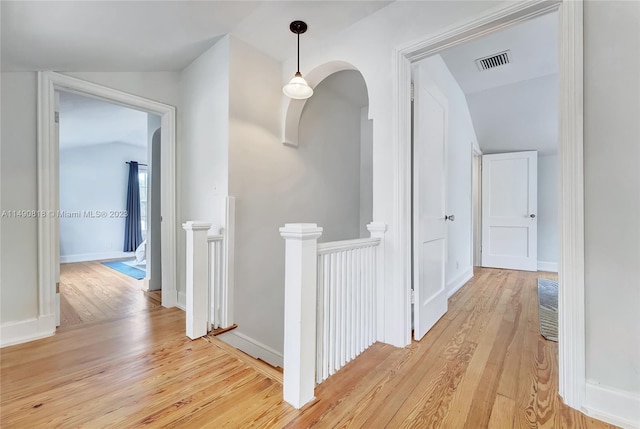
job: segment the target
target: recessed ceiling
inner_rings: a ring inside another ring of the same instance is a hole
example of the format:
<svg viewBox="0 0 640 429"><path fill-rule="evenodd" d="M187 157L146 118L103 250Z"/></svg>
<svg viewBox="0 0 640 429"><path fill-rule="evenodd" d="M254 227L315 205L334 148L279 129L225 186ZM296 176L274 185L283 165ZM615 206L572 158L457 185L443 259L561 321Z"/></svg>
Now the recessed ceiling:
<svg viewBox="0 0 640 429"><path fill-rule="evenodd" d="M280 61L296 55L295 37L289 32L289 22L300 18L308 23L309 29L301 39L301 44L306 50L321 45L328 36L345 28L391 3L389 1L110 1L1 1L1 62L3 71L55 70L60 71L178 71L183 69L224 35L229 33Z"/></svg>
<svg viewBox="0 0 640 429"><path fill-rule="evenodd" d="M144 112L73 93L65 92L60 92L60 149L64 150L84 146L111 143L124 143L142 147L146 147L148 143L148 114Z"/></svg>

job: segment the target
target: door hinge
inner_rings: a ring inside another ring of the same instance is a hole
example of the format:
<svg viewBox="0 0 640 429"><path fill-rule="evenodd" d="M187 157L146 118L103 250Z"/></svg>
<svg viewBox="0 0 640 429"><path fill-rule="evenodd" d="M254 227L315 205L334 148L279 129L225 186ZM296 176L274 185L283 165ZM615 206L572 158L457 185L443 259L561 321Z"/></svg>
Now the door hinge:
<svg viewBox="0 0 640 429"><path fill-rule="evenodd" d="M54 112L54 121L56 124L59 123L59 112L55 111L57 112Z"/></svg>
<svg viewBox="0 0 640 429"><path fill-rule="evenodd" d="M410 91L410 95L411 101L414 101L414 84L415 83L411 82Z"/></svg>
<svg viewBox="0 0 640 429"><path fill-rule="evenodd" d="M414 304L415 302L415 293L414 289L411 289L411 304Z"/></svg>

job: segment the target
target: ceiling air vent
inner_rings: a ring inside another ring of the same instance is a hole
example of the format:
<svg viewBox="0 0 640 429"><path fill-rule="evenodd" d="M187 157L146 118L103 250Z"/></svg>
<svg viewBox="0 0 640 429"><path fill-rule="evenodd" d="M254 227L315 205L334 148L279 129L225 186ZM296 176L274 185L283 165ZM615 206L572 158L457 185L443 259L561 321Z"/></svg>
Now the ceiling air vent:
<svg viewBox="0 0 640 429"><path fill-rule="evenodd" d="M480 71L484 71L511 63L511 54L509 50L508 50L493 55L477 59L475 61Z"/></svg>

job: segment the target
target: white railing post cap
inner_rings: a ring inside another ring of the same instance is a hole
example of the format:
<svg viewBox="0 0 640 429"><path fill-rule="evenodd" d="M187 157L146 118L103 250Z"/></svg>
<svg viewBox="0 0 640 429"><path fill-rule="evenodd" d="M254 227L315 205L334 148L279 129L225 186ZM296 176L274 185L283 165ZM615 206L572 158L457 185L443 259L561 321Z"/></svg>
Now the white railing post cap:
<svg viewBox="0 0 640 429"><path fill-rule="evenodd" d="M279 229L279 230L283 238L298 239L304 240L309 239L317 239L322 235L323 229L322 227L318 227L316 223L289 223Z"/></svg>
<svg viewBox="0 0 640 429"><path fill-rule="evenodd" d="M197 230L208 230L211 228L211 224L201 221L188 221L182 224L183 229L196 231Z"/></svg>
<svg viewBox="0 0 640 429"><path fill-rule="evenodd" d="M369 232L380 232L384 233L387 229L387 225L385 223L381 222L372 222L366 225Z"/></svg>

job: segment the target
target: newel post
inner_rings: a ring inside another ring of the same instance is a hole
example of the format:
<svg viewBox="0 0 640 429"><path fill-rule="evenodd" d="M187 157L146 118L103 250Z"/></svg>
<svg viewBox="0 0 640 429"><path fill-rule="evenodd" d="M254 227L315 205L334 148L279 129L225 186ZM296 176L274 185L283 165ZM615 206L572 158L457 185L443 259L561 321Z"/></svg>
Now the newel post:
<svg viewBox="0 0 640 429"><path fill-rule="evenodd" d="M189 338L194 339L207 335L208 320L209 316L208 312L209 292L208 263L208 242L207 237L211 224L202 222L190 221L183 224L183 228L186 232L186 334Z"/></svg>
<svg viewBox="0 0 640 429"><path fill-rule="evenodd" d="M367 225L367 228L370 233L371 238L380 238L381 240L377 249L376 262L376 298L376 310L377 314L376 323L376 340L383 342L384 338L385 314L384 302L385 268L385 243L384 236L388 226L382 222L372 222Z"/></svg>
<svg viewBox="0 0 640 429"><path fill-rule="evenodd" d="M283 397L286 402L299 409L314 398L316 349L316 299L317 265L317 239L322 235L322 229L315 224L287 224L279 230L282 237L286 239L285 256L285 292Z"/></svg>

